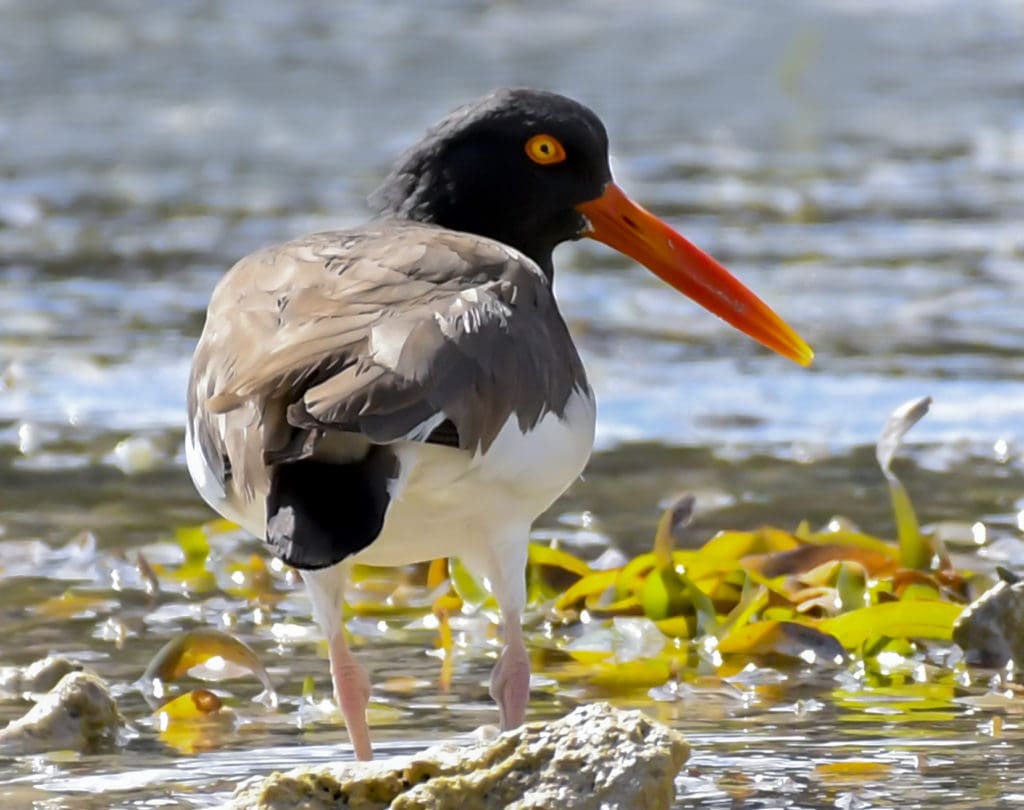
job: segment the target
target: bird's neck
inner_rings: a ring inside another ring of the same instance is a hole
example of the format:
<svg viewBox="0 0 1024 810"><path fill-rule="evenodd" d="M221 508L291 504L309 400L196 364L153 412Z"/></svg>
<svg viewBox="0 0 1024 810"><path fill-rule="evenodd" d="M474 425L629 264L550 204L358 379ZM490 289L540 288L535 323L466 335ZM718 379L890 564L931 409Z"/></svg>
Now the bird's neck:
<svg viewBox="0 0 1024 810"><path fill-rule="evenodd" d="M553 249L574 229L574 223L553 221L538 211L528 198L519 199L514 190L498 186L474 164L465 166L453 160L443 167L429 159L429 152L427 158L409 158L393 171L369 201L382 217L427 223L496 240L523 253L535 262L550 280L553 276Z"/></svg>
<svg viewBox="0 0 1024 810"><path fill-rule="evenodd" d="M557 242L546 237L542 230L534 231L520 223L511 221L512 217L479 215L470 208L455 210L446 210L442 206L429 221L448 229L470 233L496 241L515 249L533 260L542 270L550 281L553 277L553 250Z"/></svg>
<svg viewBox="0 0 1024 810"><path fill-rule="evenodd" d="M451 230L470 233L500 242L523 253L537 264L549 279L553 279L553 250L559 240L547 238L542 230L533 231L528 227L519 226L509 217L489 215L486 209L476 209L472 206L454 204L445 198L436 198L417 201L415 197L410 197L407 202L396 210L382 212L386 217L433 224Z"/></svg>

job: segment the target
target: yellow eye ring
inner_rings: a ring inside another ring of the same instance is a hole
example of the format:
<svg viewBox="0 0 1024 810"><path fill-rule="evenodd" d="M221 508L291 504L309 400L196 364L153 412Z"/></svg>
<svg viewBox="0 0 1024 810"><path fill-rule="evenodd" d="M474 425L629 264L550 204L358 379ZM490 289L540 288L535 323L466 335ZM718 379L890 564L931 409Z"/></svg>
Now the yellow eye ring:
<svg viewBox="0 0 1024 810"><path fill-rule="evenodd" d="M529 158L536 163L543 165L547 165L562 162L566 159L566 151L559 140L549 134L538 134L530 138L525 145L525 151Z"/></svg>

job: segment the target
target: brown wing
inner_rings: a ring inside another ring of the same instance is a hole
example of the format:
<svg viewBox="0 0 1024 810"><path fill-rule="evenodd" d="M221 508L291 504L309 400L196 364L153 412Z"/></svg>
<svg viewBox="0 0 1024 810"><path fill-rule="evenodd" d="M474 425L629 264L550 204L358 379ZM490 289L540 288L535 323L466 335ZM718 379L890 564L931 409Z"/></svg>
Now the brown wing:
<svg viewBox="0 0 1024 810"><path fill-rule="evenodd" d="M234 266L215 290L193 365L189 397L190 420L204 456L219 455L221 479L241 476L249 493L265 474L265 463L312 454L320 437L329 432L359 434L371 443L384 444L404 438L422 440L443 421L453 424L462 449L486 450L511 414L526 431L550 410L561 415L573 390L587 388L583 368L552 296L548 280L530 259L491 240L417 224L389 223L373 229L317 234L251 255Z"/></svg>

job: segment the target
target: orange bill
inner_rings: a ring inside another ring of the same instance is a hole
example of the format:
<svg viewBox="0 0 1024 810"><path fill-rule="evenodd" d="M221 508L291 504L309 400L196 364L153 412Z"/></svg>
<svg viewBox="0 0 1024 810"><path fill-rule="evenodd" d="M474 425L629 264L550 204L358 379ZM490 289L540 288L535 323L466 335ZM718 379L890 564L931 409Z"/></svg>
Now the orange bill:
<svg viewBox="0 0 1024 810"><path fill-rule="evenodd" d="M634 202L615 183L609 183L601 197L576 206L591 224L585 236L605 243L642 264L667 283L736 328L775 352L806 367L813 361L814 353L807 343L767 305L720 264L662 221Z"/></svg>

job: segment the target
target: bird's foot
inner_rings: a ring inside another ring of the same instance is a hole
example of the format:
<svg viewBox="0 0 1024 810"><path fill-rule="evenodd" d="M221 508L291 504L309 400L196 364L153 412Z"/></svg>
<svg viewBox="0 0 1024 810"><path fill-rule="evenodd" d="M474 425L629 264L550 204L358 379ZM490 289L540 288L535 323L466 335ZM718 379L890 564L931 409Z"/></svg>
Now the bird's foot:
<svg viewBox="0 0 1024 810"><path fill-rule="evenodd" d="M329 652L335 699L343 715L356 757L360 760L371 760L373 756L369 729L366 717L366 710L371 690L370 681L365 669L353 656L346 643L343 636L340 634L329 642Z"/></svg>
<svg viewBox="0 0 1024 810"><path fill-rule="evenodd" d="M530 660L521 639L509 643L503 651L492 673L490 692L492 698L498 703L501 730L517 728L524 722L530 693Z"/></svg>

